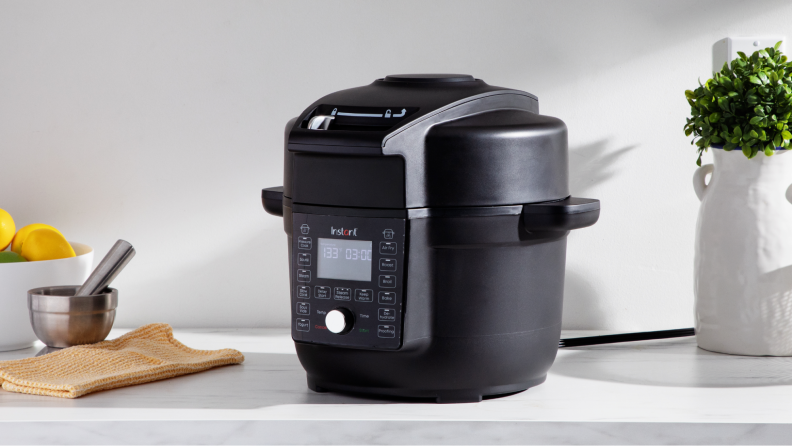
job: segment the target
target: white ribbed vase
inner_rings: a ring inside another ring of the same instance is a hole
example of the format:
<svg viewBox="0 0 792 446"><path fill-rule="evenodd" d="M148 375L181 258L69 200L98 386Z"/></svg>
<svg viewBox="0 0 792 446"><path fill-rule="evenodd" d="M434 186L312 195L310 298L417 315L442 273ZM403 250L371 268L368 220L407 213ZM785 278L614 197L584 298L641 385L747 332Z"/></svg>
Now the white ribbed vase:
<svg viewBox="0 0 792 446"><path fill-rule="evenodd" d="M716 352L744 355L792 356L792 205L787 197L792 179L792 154L781 150L771 157L760 154L749 161L739 149L730 152L712 148L715 163L700 167L694 175L694 189L701 202L696 231L695 264L695 292L696 334L699 347ZM709 184L705 185L705 175L713 173Z"/></svg>

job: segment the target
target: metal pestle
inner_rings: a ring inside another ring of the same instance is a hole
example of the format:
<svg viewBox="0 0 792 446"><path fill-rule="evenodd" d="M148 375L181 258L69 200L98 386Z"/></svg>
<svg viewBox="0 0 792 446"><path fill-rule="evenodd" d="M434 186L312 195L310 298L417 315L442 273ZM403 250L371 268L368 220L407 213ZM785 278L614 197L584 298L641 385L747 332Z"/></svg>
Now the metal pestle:
<svg viewBox="0 0 792 446"><path fill-rule="evenodd" d="M118 276L123 269L134 256L136 252L134 248L129 242L119 239L101 261L81 287L76 291L75 296L81 296L99 294Z"/></svg>

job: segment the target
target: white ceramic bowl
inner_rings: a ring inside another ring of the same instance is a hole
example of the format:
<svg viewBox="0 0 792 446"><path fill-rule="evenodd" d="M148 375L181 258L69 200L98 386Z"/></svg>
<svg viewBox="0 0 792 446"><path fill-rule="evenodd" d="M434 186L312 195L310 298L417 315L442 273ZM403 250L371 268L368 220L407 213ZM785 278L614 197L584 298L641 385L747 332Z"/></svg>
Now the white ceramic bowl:
<svg viewBox="0 0 792 446"><path fill-rule="evenodd" d="M27 303L27 293L30 289L48 286L69 285L80 285L87 279L92 269L93 261L93 251L91 247L79 243L69 242L78 256L71 258L43 261L11 263L0 263L0 351L7 351L30 347L37 339L31 325Z"/></svg>

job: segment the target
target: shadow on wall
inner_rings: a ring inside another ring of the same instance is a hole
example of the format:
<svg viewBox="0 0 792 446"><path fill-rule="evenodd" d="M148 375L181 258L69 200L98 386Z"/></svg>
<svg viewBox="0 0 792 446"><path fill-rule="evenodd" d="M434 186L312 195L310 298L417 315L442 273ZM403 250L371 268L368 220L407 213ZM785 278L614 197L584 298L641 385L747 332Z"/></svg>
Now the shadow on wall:
<svg viewBox="0 0 792 446"><path fill-rule="evenodd" d="M578 273L573 270L567 269L565 276L565 282L563 308L563 329L595 329L602 328L605 323L605 312L601 305L601 299L599 299L594 289L587 280Z"/></svg>
<svg viewBox="0 0 792 446"><path fill-rule="evenodd" d="M606 182L618 174L615 166L620 159L630 152L637 148L636 144L608 152L608 143L606 139L569 149L569 164L570 190L573 196L585 197L589 190Z"/></svg>
<svg viewBox="0 0 792 446"><path fill-rule="evenodd" d="M608 150L608 140L601 140L573 148L569 151L570 189L573 196L589 198L599 198L588 196L592 189L612 179L618 174L617 165L619 160L638 147L633 145L614 150ZM563 329L601 329L605 323L605 312L601 305L601 299L597 296L596 291L582 274L570 269L566 270L563 315Z"/></svg>

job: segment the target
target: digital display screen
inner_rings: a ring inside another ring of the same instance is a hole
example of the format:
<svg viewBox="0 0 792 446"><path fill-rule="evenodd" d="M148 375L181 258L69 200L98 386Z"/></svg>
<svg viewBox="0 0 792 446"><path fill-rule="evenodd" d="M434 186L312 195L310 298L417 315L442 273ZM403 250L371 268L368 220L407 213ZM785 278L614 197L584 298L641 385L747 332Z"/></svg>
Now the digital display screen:
<svg viewBox="0 0 792 446"><path fill-rule="evenodd" d="M346 240L318 238L318 250L317 277L321 278L360 281L371 281L372 257L372 241Z"/></svg>

